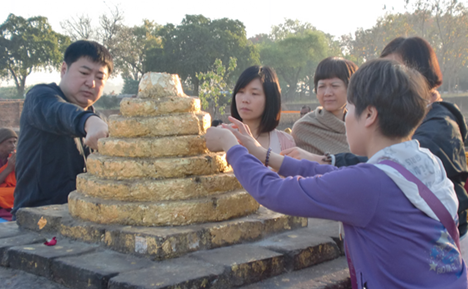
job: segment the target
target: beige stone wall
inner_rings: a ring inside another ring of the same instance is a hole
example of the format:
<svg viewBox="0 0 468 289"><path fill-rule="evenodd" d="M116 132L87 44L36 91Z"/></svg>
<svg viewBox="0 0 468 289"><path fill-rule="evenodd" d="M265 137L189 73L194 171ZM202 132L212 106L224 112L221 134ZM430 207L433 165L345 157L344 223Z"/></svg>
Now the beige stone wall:
<svg viewBox="0 0 468 289"><path fill-rule="evenodd" d="M23 108L24 100L0 100L0 127L7 127L12 128L19 131L19 126L21 113Z"/></svg>

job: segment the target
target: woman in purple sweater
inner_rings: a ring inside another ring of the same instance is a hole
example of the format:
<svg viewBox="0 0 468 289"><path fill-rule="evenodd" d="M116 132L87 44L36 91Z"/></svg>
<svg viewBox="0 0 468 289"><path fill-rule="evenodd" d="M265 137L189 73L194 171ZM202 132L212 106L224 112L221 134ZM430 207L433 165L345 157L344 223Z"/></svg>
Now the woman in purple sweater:
<svg viewBox="0 0 468 289"><path fill-rule="evenodd" d="M232 118L233 125L209 129L206 135L207 147L213 151L224 150L237 178L246 190L262 205L277 212L298 216L330 219L343 222L346 238L347 255L354 288L468 288L465 264L461 257L457 244L431 208L421 196L415 183L409 181L390 165L379 163L384 160L390 160L403 166L430 189L446 211L449 222L457 222L458 199L441 163L428 149L420 148L418 142L410 137L425 115L429 93L423 78L420 74L393 61L380 59L366 63L352 76L348 89L347 102L348 113L345 119L348 142L353 153L368 156L369 162L353 166L340 168L281 156L261 147L251 135L247 126ZM278 173L272 172L266 166L277 169Z"/></svg>

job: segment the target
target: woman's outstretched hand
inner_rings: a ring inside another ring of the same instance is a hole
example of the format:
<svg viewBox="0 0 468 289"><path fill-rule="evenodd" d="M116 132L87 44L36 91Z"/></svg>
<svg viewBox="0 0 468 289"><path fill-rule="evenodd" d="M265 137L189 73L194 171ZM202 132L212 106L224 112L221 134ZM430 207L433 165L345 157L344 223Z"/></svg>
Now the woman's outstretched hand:
<svg viewBox="0 0 468 289"><path fill-rule="evenodd" d="M256 148L261 147L260 143L254 138L248 126L243 123L240 121L230 116L228 119L233 123L229 125L227 124L222 124L222 127L231 131L237 139L241 145L242 145L248 149L250 153Z"/></svg>
<svg viewBox="0 0 468 289"><path fill-rule="evenodd" d="M209 127L205 135L206 146L210 151L214 152L223 151L227 152L232 146L239 144L236 138L230 130L220 127Z"/></svg>
<svg viewBox="0 0 468 289"><path fill-rule="evenodd" d="M330 163L324 161L325 157L326 156L314 154L306 151L298 147L293 147L282 151L281 152L280 154L284 156L288 156L292 158L300 160L304 159L317 162L320 164L328 164Z"/></svg>

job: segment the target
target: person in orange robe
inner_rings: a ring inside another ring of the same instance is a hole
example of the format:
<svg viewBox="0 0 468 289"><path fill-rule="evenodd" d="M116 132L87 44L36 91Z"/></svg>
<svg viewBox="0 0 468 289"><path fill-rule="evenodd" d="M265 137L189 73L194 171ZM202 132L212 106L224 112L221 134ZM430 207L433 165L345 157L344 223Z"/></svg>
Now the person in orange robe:
<svg viewBox="0 0 468 289"><path fill-rule="evenodd" d="M16 158L16 154L15 150L18 137L16 133L12 130L7 128L0 128L0 208L7 209L12 209L14 202L14 192L16 184L15 172Z"/></svg>

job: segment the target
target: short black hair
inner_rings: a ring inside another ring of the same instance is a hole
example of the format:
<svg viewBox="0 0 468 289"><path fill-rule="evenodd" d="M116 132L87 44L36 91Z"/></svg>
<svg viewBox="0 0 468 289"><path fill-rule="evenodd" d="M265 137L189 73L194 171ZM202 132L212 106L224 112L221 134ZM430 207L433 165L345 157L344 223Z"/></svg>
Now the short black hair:
<svg viewBox="0 0 468 289"><path fill-rule="evenodd" d="M336 77L340 79L345 83L346 87L348 86L350 77L355 73L358 67L355 63L349 60L343 58L337 57L328 57L321 61L318 65L315 72L314 81L315 88L314 89L315 93L317 93L317 85L319 80L328 79Z"/></svg>
<svg viewBox="0 0 468 289"><path fill-rule="evenodd" d="M236 99L235 97L239 90L246 87L253 80L258 78L262 84L265 96L265 107L258 130L259 134L273 131L278 126L281 115L281 91L277 75L273 69L267 66L251 66L242 72L234 88L231 103L231 116L241 121L242 120L237 109Z"/></svg>
<svg viewBox="0 0 468 289"><path fill-rule="evenodd" d="M395 54L401 57L405 65L417 70L426 78L430 90L437 88L441 85L443 80L436 54L428 42L422 38L418 37L411 37L407 38L399 37L394 39L389 43L385 47L382 51L380 57L385 57L391 54Z"/></svg>
<svg viewBox="0 0 468 289"><path fill-rule="evenodd" d="M411 135L419 125L426 113L426 108L429 102L429 91L424 77L416 70L392 60L382 59L377 59L368 62L361 66L357 72L352 76L350 82L347 92L347 97L348 103L355 105L355 116L359 118L364 110L370 106L375 107L378 113L378 122L381 133L385 136L391 138L402 138Z"/></svg>
<svg viewBox="0 0 468 289"><path fill-rule="evenodd" d="M108 75L112 74L113 68L113 60L111 55L109 51L102 45L94 41L80 40L73 43L69 46L67 48L64 55L64 61L67 65L69 67L75 62L82 57L87 57L94 62L107 66L108 70Z"/></svg>

